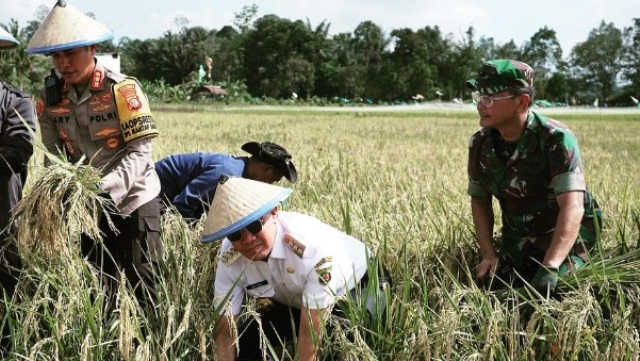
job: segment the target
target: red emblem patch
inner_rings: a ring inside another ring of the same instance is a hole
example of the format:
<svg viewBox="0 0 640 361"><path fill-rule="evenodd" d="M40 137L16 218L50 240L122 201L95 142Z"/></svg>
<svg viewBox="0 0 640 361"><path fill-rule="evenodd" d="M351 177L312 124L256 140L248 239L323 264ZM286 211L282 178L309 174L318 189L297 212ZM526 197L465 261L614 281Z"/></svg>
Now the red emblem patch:
<svg viewBox="0 0 640 361"><path fill-rule="evenodd" d="M39 119L42 115L44 111L44 103L41 97L38 97L36 101L36 110L37 116Z"/></svg>
<svg viewBox="0 0 640 361"><path fill-rule="evenodd" d="M116 149L120 144L120 140L116 137L111 137L106 139L105 144L106 148L111 149Z"/></svg>
<svg viewBox="0 0 640 361"><path fill-rule="evenodd" d="M53 109L52 110L51 108L50 113L55 114L67 114L71 113L71 110L69 108L63 107L58 107Z"/></svg>

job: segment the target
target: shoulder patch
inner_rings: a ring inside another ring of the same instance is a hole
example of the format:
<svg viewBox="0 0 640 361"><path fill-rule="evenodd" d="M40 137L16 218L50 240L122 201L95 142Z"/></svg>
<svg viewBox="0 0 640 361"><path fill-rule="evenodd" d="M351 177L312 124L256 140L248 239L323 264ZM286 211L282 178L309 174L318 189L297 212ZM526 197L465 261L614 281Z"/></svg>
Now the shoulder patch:
<svg viewBox="0 0 640 361"><path fill-rule="evenodd" d="M290 233L286 233L283 239L286 245L289 246L292 250L298 257L303 258L303 255L306 248L306 246L293 237Z"/></svg>
<svg viewBox="0 0 640 361"><path fill-rule="evenodd" d="M328 263L331 263L332 261L332 256L326 256L328 257L323 257L319 262L314 265L314 268L318 269L320 267Z"/></svg>
<svg viewBox="0 0 640 361"><path fill-rule="evenodd" d="M318 275L320 283L325 284L329 283L331 280L331 272L332 268L331 266L320 269L316 269L316 272Z"/></svg>
<svg viewBox="0 0 640 361"><path fill-rule="evenodd" d="M231 248L222 253L220 260L227 266L228 266L234 262L239 258L241 254L234 248Z"/></svg>
<svg viewBox="0 0 640 361"><path fill-rule="evenodd" d="M128 142L143 138L152 137L156 137L159 133L154 121L150 110L149 103L138 82L132 78L126 78L124 81L114 84L113 89L117 111L124 140Z"/></svg>

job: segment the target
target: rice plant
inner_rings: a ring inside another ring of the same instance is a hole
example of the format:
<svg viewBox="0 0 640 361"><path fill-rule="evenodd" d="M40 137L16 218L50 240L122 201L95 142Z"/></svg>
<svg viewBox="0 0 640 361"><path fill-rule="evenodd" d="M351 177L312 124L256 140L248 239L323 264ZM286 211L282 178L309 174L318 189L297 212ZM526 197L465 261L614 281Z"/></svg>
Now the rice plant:
<svg viewBox="0 0 640 361"><path fill-rule="evenodd" d="M564 297L547 299L527 288L490 292L477 285L473 277L478 259L466 189L466 163L468 139L477 127L476 115L470 112L380 112L242 111L176 112L168 108L154 113L161 135L154 143L154 159L177 152L208 151L243 155L240 146L248 140L275 141L290 150L301 177L284 209L313 215L367 243L390 272L392 281L380 316L368 320L355 299L347 299L346 322L332 324L341 331L323 345L325 352L339 352L347 360L631 360L640 358L640 286L640 248L640 169L636 158L640 147L633 134L640 134L640 124L633 115L584 115L580 117L556 115L576 132L584 159L588 185L605 212L601 247L593 252L591 265L566 276L558 285ZM2 302L0 322L11 330L9 360L214 360L213 328L220 311L213 309L213 284L218 246L199 244L200 223L187 224L172 209L164 215L162 227L165 253L158 270L158 306L151 315L143 310L125 281L121 283L115 301L107 293L100 273L79 254L78 238L84 232L100 239L95 220L100 213L110 211L93 186L99 178L97 170L61 161L46 169L42 166L43 150L39 149L31 164L29 184L17 214L20 224L18 242L25 265L15 296ZM295 343L282 348L269 344L275 360L295 359ZM254 304L248 303L244 316L255 315Z"/></svg>

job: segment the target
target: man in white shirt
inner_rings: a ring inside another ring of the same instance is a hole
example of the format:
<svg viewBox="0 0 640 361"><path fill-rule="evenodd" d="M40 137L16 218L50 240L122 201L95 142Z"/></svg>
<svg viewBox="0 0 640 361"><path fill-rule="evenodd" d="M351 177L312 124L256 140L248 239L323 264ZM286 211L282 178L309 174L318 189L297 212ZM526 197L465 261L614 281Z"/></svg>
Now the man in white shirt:
<svg viewBox="0 0 640 361"><path fill-rule="evenodd" d="M239 347L238 359L262 359L263 351L258 322L250 322L246 329L238 328L239 340L235 337L233 324L241 311L245 294L258 298L268 298L272 301L270 311L261 313L261 329L272 344L297 337L297 347L300 360L314 360L318 355L325 323L331 309L340 296L362 300L372 315L384 304L379 291L384 282L376 276L369 277L367 270L378 270L371 266L372 253L362 242L312 217L303 214L279 211L278 204L290 195L290 189L241 178L224 178L220 182L204 227L201 242L210 242L223 238L215 280L215 308L221 315L216 324L216 354L219 360L236 360L236 340ZM378 285L369 288L365 285L370 279L378 281ZM292 329L292 319L296 329Z"/></svg>

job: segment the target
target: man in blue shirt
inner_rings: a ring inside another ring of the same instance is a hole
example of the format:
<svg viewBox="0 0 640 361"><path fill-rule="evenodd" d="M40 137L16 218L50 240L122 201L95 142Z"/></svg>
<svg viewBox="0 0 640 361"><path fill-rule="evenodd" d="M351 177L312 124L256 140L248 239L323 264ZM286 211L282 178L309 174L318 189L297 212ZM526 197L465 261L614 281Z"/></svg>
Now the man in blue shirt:
<svg viewBox="0 0 640 361"><path fill-rule="evenodd" d="M201 215L207 211L214 194L220 176L225 175L240 177L270 183L278 181L284 177L294 184L297 180L297 171L291 160L292 156L280 145L270 142L248 142L241 149L249 153L252 157L239 157L228 154L208 153L191 153L171 155L156 162L155 167L161 182L161 195L165 202L174 206L185 219L200 219Z"/></svg>

